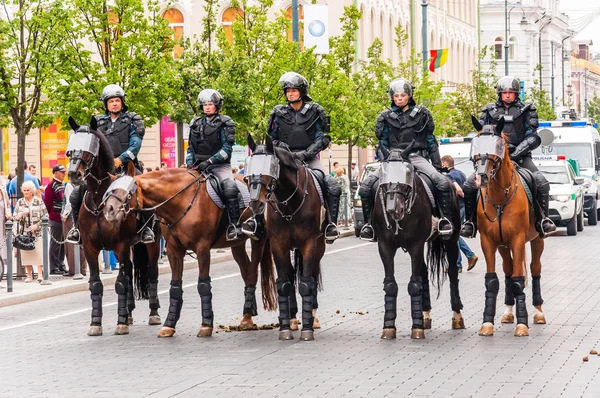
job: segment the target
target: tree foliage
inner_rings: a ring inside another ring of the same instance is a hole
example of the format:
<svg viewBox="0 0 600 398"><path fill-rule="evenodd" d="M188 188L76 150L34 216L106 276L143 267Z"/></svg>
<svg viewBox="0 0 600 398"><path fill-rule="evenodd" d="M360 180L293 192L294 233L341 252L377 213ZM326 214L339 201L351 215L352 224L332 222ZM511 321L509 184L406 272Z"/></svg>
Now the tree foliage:
<svg viewBox="0 0 600 398"><path fill-rule="evenodd" d="M546 90L541 89L539 86L539 80L534 79L532 86L527 90L526 95L526 99L534 104L537 109L538 116L539 120L555 120L556 116L553 108L550 102L549 96ZM535 69L533 76L535 77L536 73L542 68L539 64Z"/></svg>

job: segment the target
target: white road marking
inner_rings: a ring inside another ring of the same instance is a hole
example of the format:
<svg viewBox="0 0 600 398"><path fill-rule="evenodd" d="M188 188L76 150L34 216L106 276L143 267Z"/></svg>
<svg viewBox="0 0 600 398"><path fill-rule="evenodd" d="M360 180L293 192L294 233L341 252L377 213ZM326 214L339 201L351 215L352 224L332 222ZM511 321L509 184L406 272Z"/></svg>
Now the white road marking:
<svg viewBox="0 0 600 398"><path fill-rule="evenodd" d="M24 323L18 324L0 328L0 332L16 329L32 325L54 320L86 312L91 311L91 307L88 308L67 312L60 314L26 322ZM325 255L329 255L365 246L372 243L368 242L344 248L326 252ZM233 273L235 274L230 274L219 277L213 278L212 281L215 281L232 278L240 275L240 273ZM117 302L110 302L112 303L103 304L103 309L117 305ZM197 282L183 285L183 288L191 287L197 285ZM169 288L168 289L158 292L159 295L165 294L169 292Z"/></svg>

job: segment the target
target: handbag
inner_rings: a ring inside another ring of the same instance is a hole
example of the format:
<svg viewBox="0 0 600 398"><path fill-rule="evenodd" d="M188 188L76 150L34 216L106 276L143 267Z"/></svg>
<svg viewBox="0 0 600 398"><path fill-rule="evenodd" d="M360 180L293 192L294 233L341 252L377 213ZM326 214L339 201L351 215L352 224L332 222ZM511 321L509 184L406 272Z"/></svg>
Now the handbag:
<svg viewBox="0 0 600 398"><path fill-rule="evenodd" d="M24 227L24 223L20 223L21 227L21 233L16 234L13 240L13 246L20 250L31 251L35 249L35 243L36 237L29 232L25 235ZM30 221L30 215L29 218Z"/></svg>

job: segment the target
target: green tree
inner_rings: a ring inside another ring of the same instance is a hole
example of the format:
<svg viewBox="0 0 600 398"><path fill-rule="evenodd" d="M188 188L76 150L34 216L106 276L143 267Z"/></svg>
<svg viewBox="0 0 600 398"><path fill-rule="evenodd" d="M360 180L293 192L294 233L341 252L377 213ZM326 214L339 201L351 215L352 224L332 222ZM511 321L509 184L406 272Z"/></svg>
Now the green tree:
<svg viewBox="0 0 600 398"><path fill-rule="evenodd" d="M589 117L594 119L595 123L600 121L600 97L596 94L598 93L594 93L594 97L590 100L588 102L588 115Z"/></svg>
<svg viewBox="0 0 600 398"><path fill-rule="evenodd" d="M547 91L539 88L539 80L534 79L532 86L527 90L526 95L526 100L530 101L534 104L537 109L538 116L539 120L555 120L556 118L555 112L551 105L549 97ZM541 69L541 65L538 65L535 69L533 76L535 77L536 72Z"/></svg>
<svg viewBox="0 0 600 398"><path fill-rule="evenodd" d="M51 105L64 121L70 115L84 124L92 115L105 112L99 97L104 86L113 83L119 84L126 91L128 108L144 117L146 125L153 125L171 110L170 99L179 85L173 72L173 52L174 46L173 33L159 13L156 1L128 0L118 0L111 2L104 0L67 0L70 11L64 17L71 21L73 29L64 37L64 41L59 50L61 61L55 66L62 83L54 86L50 98ZM92 43L93 51L83 46L85 42Z"/></svg>
<svg viewBox="0 0 600 398"><path fill-rule="evenodd" d="M6 126L12 124L17 133L17 160L19 181L23 181L24 169L25 140L31 129L49 125L54 117L49 113L47 103L43 99L48 93L48 88L56 82L54 66L61 61L55 49L59 47L65 36L71 34L72 30L64 16L66 12L64 5L60 0L49 2L37 0L0 0L0 90L0 125Z"/></svg>

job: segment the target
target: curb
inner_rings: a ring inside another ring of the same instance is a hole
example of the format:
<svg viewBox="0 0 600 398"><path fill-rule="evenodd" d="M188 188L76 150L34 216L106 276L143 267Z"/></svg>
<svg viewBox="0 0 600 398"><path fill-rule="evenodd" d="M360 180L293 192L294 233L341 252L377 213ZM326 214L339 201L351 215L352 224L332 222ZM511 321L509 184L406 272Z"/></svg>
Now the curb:
<svg viewBox="0 0 600 398"><path fill-rule="evenodd" d="M40 300L65 294L86 291L89 289L88 282L85 278L66 286L54 287L47 290L42 290L35 292L14 296L10 296L0 298L0 308ZM101 279L104 286L114 285L118 275L118 272L111 274L101 274ZM232 254L225 254L211 258L211 265L234 260ZM193 259L184 262L184 270L188 270L197 267L197 261ZM171 271L168 264L159 265L159 275L167 274ZM340 239L347 237L354 236L354 230L346 231L340 233Z"/></svg>

